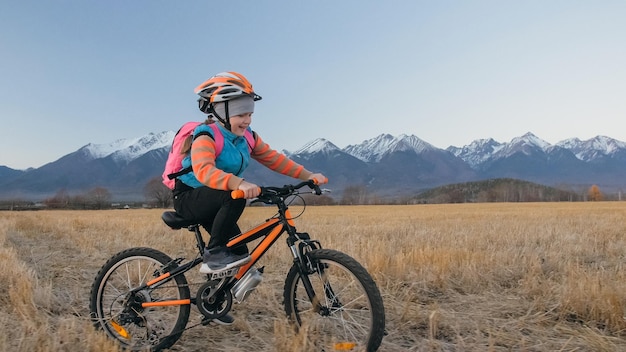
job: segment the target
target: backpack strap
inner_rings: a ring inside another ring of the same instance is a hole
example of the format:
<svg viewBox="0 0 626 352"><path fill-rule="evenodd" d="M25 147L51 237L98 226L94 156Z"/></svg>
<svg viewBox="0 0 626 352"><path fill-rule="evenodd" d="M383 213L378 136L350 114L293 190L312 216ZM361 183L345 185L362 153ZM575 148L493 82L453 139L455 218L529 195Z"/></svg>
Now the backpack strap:
<svg viewBox="0 0 626 352"><path fill-rule="evenodd" d="M172 180L178 177L188 173L192 171L192 167L190 165L189 167L181 169L180 171L173 173L167 175L168 179Z"/></svg>
<svg viewBox="0 0 626 352"><path fill-rule="evenodd" d="M248 144L249 152L252 153L252 151L255 147L256 145L255 132L249 129L246 129L244 136L245 137Z"/></svg>
<svg viewBox="0 0 626 352"><path fill-rule="evenodd" d="M213 123L209 125L213 132L213 137L215 144L215 154L216 158L219 156L223 148L224 142L224 138L222 133L216 123Z"/></svg>

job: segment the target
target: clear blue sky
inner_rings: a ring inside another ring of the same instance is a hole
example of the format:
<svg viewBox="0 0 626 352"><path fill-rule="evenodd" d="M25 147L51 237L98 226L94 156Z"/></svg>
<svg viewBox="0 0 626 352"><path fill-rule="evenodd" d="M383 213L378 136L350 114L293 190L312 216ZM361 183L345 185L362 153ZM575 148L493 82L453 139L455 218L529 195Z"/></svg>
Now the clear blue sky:
<svg viewBox="0 0 626 352"><path fill-rule="evenodd" d="M426 1L418 0L396 1L225 1L119 0L99 1L77 0L4 1L0 5L0 164L15 168L39 167L90 143L105 143L178 128L185 121L202 119L192 89L218 71L235 70L247 76L263 99L257 105L252 127L276 149L295 150L317 137L327 138L341 148L382 134L413 134L439 148L465 145L476 139L492 137L503 143L530 131L552 144L571 137L587 139L603 134L626 142L626 1Z"/></svg>

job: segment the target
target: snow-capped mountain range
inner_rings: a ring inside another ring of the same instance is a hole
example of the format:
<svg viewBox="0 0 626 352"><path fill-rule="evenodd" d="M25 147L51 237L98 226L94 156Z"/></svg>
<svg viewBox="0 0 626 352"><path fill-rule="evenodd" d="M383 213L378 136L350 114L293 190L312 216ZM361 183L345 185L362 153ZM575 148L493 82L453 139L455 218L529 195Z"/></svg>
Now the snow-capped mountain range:
<svg viewBox="0 0 626 352"><path fill-rule="evenodd" d="M89 144L83 147L85 153L89 154L95 159L111 156L116 160L124 162L129 162L143 155L151 150L167 147L171 144L175 134L172 130L156 134L152 133L142 137L129 139L120 139L108 144Z"/></svg>
<svg viewBox="0 0 626 352"><path fill-rule="evenodd" d="M549 153L560 147L573 153L576 158L585 162L592 162L596 159L600 158L609 157L626 149L626 143L604 136L600 136L584 141L577 138L572 138L561 141L553 145L539 138L530 132L522 136L514 138L508 143L499 143L492 139L482 139L473 141L470 145L465 146L461 148L450 146L447 150L464 160L474 168L480 168L481 164L493 159L505 158L519 152L529 155L534 151L539 151L545 153Z"/></svg>
<svg viewBox="0 0 626 352"><path fill-rule="evenodd" d="M499 142L492 139L480 139L462 147L449 146L446 150L437 148L414 135L391 136L387 133L341 149L324 138L315 139L294 152L283 151L293 159L310 169L324 172L331 180L331 187L338 191L350 185L364 185L381 194L396 194L409 191L415 192L444 184L479 180L488 178L509 177L550 185L581 187L595 183L606 189L623 189L626 183L623 176L626 172L626 143L606 136L600 136L584 141L574 138L561 141L553 145L529 132L508 142ZM62 189L72 192L78 192L98 186L108 188L114 196L138 197L147 181L160 175L175 132L165 131L131 139L121 139L108 144L89 144L55 161L36 169L15 170L0 165L0 198L15 197L29 198L50 196ZM254 163L246 172L246 178L253 179L259 184L271 184L289 182L283 176L275 174Z"/></svg>

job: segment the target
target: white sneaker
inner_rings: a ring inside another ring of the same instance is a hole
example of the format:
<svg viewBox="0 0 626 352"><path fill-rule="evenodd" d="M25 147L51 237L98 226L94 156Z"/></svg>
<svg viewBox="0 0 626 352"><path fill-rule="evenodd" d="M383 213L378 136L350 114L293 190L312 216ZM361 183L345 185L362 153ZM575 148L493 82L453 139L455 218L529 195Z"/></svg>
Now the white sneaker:
<svg viewBox="0 0 626 352"><path fill-rule="evenodd" d="M228 249L223 247L209 250L205 249L203 257L203 263L200 268L200 273L207 274L219 272L243 265L249 262L252 259L248 253L239 255L234 254Z"/></svg>

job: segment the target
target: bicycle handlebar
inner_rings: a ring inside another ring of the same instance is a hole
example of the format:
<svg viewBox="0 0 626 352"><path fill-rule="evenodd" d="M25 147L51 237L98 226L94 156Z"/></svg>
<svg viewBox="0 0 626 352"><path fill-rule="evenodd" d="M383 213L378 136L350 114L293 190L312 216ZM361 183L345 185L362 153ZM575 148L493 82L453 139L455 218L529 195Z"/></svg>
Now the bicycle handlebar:
<svg viewBox="0 0 626 352"><path fill-rule="evenodd" d="M308 180L302 182L295 185L285 185L282 187L260 187L260 195L256 198L265 198L271 196L288 196L296 193L297 190L305 186L307 186L312 189L316 195L321 195L322 191L318 185L318 182L315 180ZM231 192L231 197L234 199L239 199L244 198L245 195L243 190L235 190Z"/></svg>

